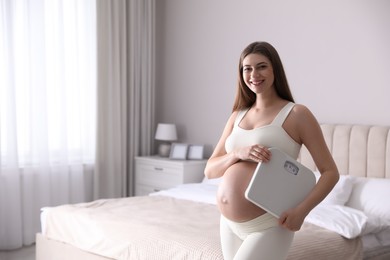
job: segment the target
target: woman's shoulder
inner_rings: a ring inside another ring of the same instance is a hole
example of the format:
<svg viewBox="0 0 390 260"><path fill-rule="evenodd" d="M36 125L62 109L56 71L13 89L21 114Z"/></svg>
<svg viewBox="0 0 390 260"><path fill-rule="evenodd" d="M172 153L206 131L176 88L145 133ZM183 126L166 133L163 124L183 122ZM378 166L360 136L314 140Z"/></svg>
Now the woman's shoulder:
<svg viewBox="0 0 390 260"><path fill-rule="evenodd" d="M298 123L305 123L316 121L316 118L308 107L302 104L295 104L290 113L292 118Z"/></svg>
<svg viewBox="0 0 390 260"><path fill-rule="evenodd" d="M293 109L292 107L292 111L295 115L296 114L300 116L308 116L306 115L312 114L312 113L308 107L302 104L299 104L295 103Z"/></svg>
<svg viewBox="0 0 390 260"><path fill-rule="evenodd" d="M290 130L290 135L299 143L305 144L309 139L306 137L311 136L318 136L317 134L321 131L317 120L309 108L304 105L300 104L295 104L291 111L289 116L286 120L285 127Z"/></svg>

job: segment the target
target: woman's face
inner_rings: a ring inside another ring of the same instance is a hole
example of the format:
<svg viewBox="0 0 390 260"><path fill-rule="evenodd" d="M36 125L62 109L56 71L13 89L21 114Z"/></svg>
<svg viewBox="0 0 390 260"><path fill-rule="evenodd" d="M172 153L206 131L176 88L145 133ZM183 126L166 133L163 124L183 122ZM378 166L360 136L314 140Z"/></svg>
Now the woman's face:
<svg viewBox="0 0 390 260"><path fill-rule="evenodd" d="M243 61L243 79L248 88L250 88L254 93L259 94L264 93L264 92L273 88L274 78L273 70L272 65L268 58L263 55L253 53L246 56Z"/></svg>

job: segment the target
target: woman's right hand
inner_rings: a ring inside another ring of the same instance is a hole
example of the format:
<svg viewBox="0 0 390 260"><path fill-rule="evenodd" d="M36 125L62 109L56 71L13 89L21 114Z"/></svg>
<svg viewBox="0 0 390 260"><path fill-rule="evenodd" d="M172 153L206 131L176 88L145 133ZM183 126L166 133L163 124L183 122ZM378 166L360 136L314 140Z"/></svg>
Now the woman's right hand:
<svg viewBox="0 0 390 260"><path fill-rule="evenodd" d="M269 161L271 157L271 153L268 148L257 144L255 145L249 146L237 149L235 152L237 157L241 160L248 161L248 160L256 162L256 163L261 162L267 162Z"/></svg>

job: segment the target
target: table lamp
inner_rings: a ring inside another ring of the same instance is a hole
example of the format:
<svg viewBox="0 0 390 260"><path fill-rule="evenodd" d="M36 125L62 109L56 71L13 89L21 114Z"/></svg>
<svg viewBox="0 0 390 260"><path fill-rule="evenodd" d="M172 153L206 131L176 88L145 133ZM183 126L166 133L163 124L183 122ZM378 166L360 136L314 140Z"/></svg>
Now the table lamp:
<svg viewBox="0 0 390 260"><path fill-rule="evenodd" d="M170 153L171 143L169 142L176 141L177 139L177 135L176 126L173 124L169 124L159 123L156 130L155 139L157 140L164 141L159 144L158 153L161 157L168 157Z"/></svg>

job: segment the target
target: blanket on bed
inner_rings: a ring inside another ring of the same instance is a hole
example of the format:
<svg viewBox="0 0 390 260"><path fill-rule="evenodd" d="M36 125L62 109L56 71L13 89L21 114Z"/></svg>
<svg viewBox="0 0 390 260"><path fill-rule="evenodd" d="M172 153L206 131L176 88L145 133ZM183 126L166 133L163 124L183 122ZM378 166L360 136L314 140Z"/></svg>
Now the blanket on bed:
<svg viewBox="0 0 390 260"><path fill-rule="evenodd" d="M223 259L219 240L219 219L220 215L215 205L161 196L146 196L115 199L98 200L93 202L59 206L45 209L45 226L44 235L49 238L67 243L83 250L114 259ZM362 248L360 239L348 240L333 232L305 223L301 230L296 233L288 259L362 259Z"/></svg>

